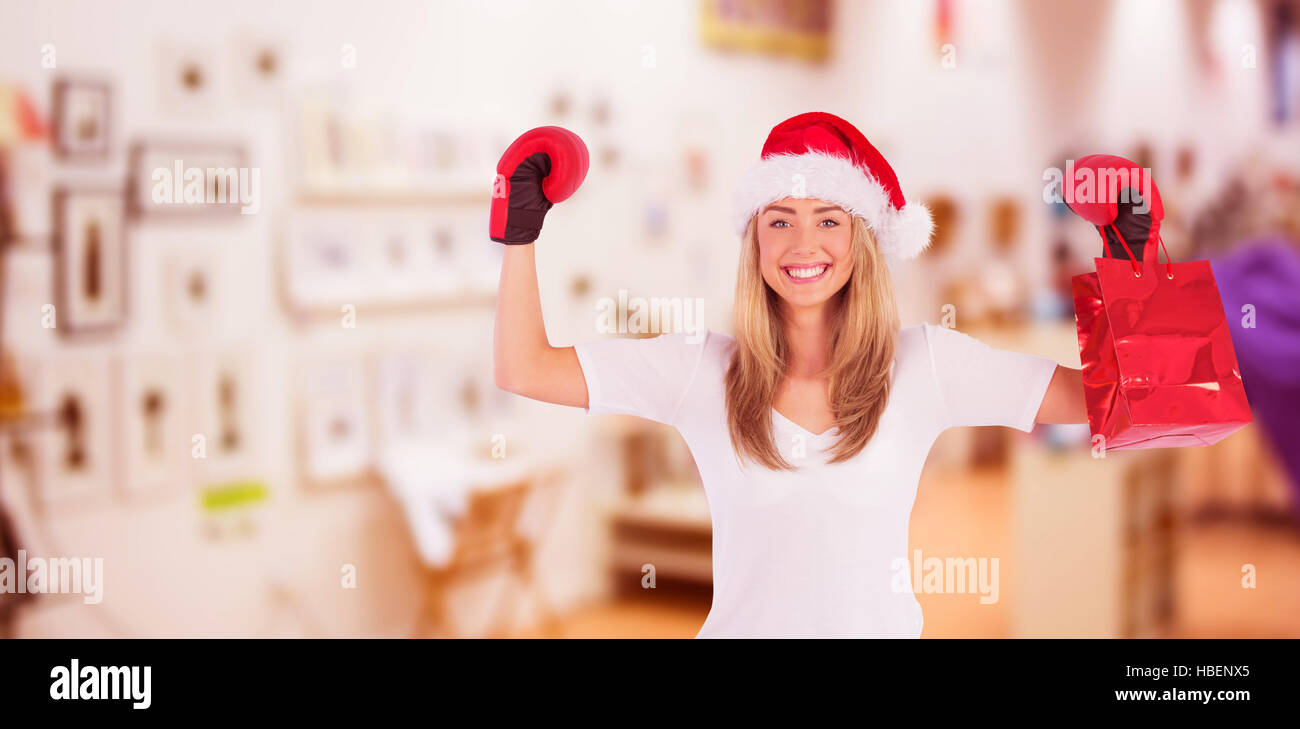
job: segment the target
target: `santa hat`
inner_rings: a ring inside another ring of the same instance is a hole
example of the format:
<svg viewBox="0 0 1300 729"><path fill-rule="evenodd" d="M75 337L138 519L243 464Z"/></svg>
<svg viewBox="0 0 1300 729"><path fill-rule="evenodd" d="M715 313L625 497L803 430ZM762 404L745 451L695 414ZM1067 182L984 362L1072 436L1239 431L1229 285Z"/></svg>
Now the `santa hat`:
<svg viewBox="0 0 1300 729"><path fill-rule="evenodd" d="M893 169L861 132L844 119L824 112L810 112L790 118L773 128L763 147L761 158L742 178L735 197L734 222L738 234L743 235L750 219L764 206L788 197L818 199L838 205L854 216L862 218L871 229L886 259L892 263L907 260L919 255L929 244L934 225L929 211L923 204L906 202Z"/></svg>

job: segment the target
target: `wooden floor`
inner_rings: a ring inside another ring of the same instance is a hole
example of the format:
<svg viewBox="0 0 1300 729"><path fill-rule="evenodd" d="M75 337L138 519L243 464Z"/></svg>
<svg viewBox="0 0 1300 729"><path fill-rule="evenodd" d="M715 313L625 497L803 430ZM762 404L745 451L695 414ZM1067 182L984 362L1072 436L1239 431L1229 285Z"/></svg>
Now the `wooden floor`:
<svg viewBox="0 0 1300 729"><path fill-rule="evenodd" d="M1176 579L1177 623L1171 637L1300 637L1300 531L1231 522L1206 525L1187 525L1181 532ZM1008 492L1002 475L990 474L963 481L934 479L922 482L911 524L912 548L935 554L1006 554L1011 549ZM666 597L638 598L585 608L567 616L551 635L527 634L518 637L625 638L693 638L708 613L707 600ZM917 595L925 616L924 637L1010 637L1014 579L1004 572L999 603L979 606L974 595ZM1241 569L1244 564L1254 565L1259 585L1254 589L1241 589Z"/></svg>

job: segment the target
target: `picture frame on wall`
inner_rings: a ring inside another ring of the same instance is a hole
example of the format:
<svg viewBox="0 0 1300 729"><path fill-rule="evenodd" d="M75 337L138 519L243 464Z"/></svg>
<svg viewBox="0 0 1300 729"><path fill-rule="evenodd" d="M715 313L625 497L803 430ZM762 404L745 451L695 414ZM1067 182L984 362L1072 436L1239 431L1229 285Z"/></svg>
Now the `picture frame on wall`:
<svg viewBox="0 0 1300 729"><path fill-rule="evenodd" d="M460 242L462 238L460 228L452 221L443 219L433 222L426 228L432 257L432 262L430 268L431 290L437 294L446 295L454 294L463 280L462 272L463 266L462 261L463 251Z"/></svg>
<svg viewBox="0 0 1300 729"><path fill-rule="evenodd" d="M111 502L119 466L115 427L117 420L113 387L121 364L114 359L105 364L103 358L77 354L58 354L24 361L24 367L30 376L33 410L47 415L51 426L34 433L34 454L38 481L36 485L37 503L44 510L102 506Z"/></svg>
<svg viewBox="0 0 1300 729"><path fill-rule="evenodd" d="M190 480L192 420L186 376L190 364L184 356L161 351L132 353L122 364L120 406L125 420L123 457L124 465L123 493L129 498L184 494Z"/></svg>
<svg viewBox="0 0 1300 729"><path fill-rule="evenodd" d="M220 329L220 312L224 306L218 255L211 246L195 245L167 251L162 257L162 297L168 331L179 339L194 339L212 335Z"/></svg>
<svg viewBox="0 0 1300 729"><path fill-rule="evenodd" d="M53 124L53 145L56 156L63 160L73 162L105 162L109 159L112 127L112 87L107 80L63 77L54 82L52 98Z"/></svg>
<svg viewBox="0 0 1300 729"><path fill-rule="evenodd" d="M301 470L307 487L316 489L349 484L365 478L373 468L373 452L364 361L360 357L338 354L302 362L300 387L296 397L300 429Z"/></svg>
<svg viewBox="0 0 1300 729"><path fill-rule="evenodd" d="M226 64L220 62L216 43L208 42L196 43L160 41L155 50L154 71L157 75L159 111L165 115L180 118L199 118L212 112L221 101L218 91L226 85L227 79L221 78L226 69Z"/></svg>
<svg viewBox="0 0 1300 729"><path fill-rule="evenodd" d="M367 232L368 239L364 245L367 259L363 265L366 291L370 294L367 298L379 302L399 302L415 299L428 294L427 273L431 267L432 253L422 245L421 229L404 216L395 216L391 219L376 221Z"/></svg>
<svg viewBox="0 0 1300 729"><path fill-rule="evenodd" d="M234 38L233 49L233 72L238 102L265 105L275 105L284 97L286 69L291 57L287 43L284 39L268 33L255 32L245 29Z"/></svg>
<svg viewBox="0 0 1300 729"><path fill-rule="evenodd" d="M449 404L440 402L440 398L447 398L450 394L439 389L440 383L433 365L437 355L432 351L421 348L402 348L385 351L376 358L373 364L375 417L379 442L383 447L435 437L441 421L438 416L440 405Z"/></svg>
<svg viewBox="0 0 1300 729"><path fill-rule="evenodd" d="M751 0L747 2L734 2L730 0L700 0L700 37L706 45L726 51L744 51L763 55L791 57L810 62L825 62L831 55L833 23L833 4L831 0Z"/></svg>
<svg viewBox="0 0 1300 729"><path fill-rule="evenodd" d="M367 293L367 260L365 240L365 229L357 218L343 214L314 215L298 214L292 217L287 227L283 255L283 281L287 299L297 310L336 313L343 303L360 304L369 300Z"/></svg>
<svg viewBox="0 0 1300 729"><path fill-rule="evenodd" d="M261 421L257 418L258 404L263 402L257 370L251 357L252 348L246 345L201 352L196 353L198 364L191 369L190 397L193 433L203 435L204 458L194 460L199 470L195 480L203 486L260 478L263 464Z"/></svg>
<svg viewBox="0 0 1300 729"><path fill-rule="evenodd" d="M260 179L254 190L251 176L260 173L249 167L247 152L241 143L202 143L164 140L137 140L130 146L128 181L128 211L132 218L152 218L178 220L195 219L239 219L243 205L240 199L241 186L260 196ZM191 184L187 178L192 170L200 170L204 192L204 202L187 201L185 192ZM154 197L155 188L161 185L171 186L170 195L159 200ZM233 182L229 175L233 169Z"/></svg>
<svg viewBox="0 0 1300 729"><path fill-rule="evenodd" d="M124 194L119 188L82 188L60 187L55 189L53 199L53 285L56 309L55 329L63 337L109 334L118 330L126 320L128 306L127 269L127 249Z"/></svg>

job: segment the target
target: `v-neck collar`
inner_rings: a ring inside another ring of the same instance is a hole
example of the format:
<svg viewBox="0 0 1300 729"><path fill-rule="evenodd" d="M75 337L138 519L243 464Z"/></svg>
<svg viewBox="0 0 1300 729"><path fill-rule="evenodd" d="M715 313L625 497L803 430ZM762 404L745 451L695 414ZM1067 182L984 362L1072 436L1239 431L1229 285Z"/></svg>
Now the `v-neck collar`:
<svg viewBox="0 0 1300 729"><path fill-rule="evenodd" d="M813 438L823 438L835 435L838 431L838 426L833 426L820 434L814 433L801 426L779 412L774 406L771 410L775 421L778 420L797 430L801 433Z"/></svg>

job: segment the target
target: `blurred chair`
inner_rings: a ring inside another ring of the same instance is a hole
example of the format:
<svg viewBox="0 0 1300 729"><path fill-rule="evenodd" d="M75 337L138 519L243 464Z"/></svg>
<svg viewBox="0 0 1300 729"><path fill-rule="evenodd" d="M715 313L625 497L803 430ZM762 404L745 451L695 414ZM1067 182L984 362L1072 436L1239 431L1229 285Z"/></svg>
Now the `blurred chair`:
<svg viewBox="0 0 1300 729"><path fill-rule="evenodd" d="M559 635L558 617L537 582L533 566L533 555L542 535L542 530L529 531L523 518L528 505L540 503L547 509L538 523L544 525L550 522L559 481L557 471L545 471L471 493L464 513L454 526L454 547L452 558L442 567L425 566L424 599L414 630L414 637L431 637L439 632L449 638L457 635L448 617L448 600L457 587L503 570L507 572L512 584L532 600L540 615L540 628L543 635L550 637ZM484 633L488 635L503 635L509 627L513 604L508 598L513 591L507 588L502 590L492 611L492 619Z"/></svg>

